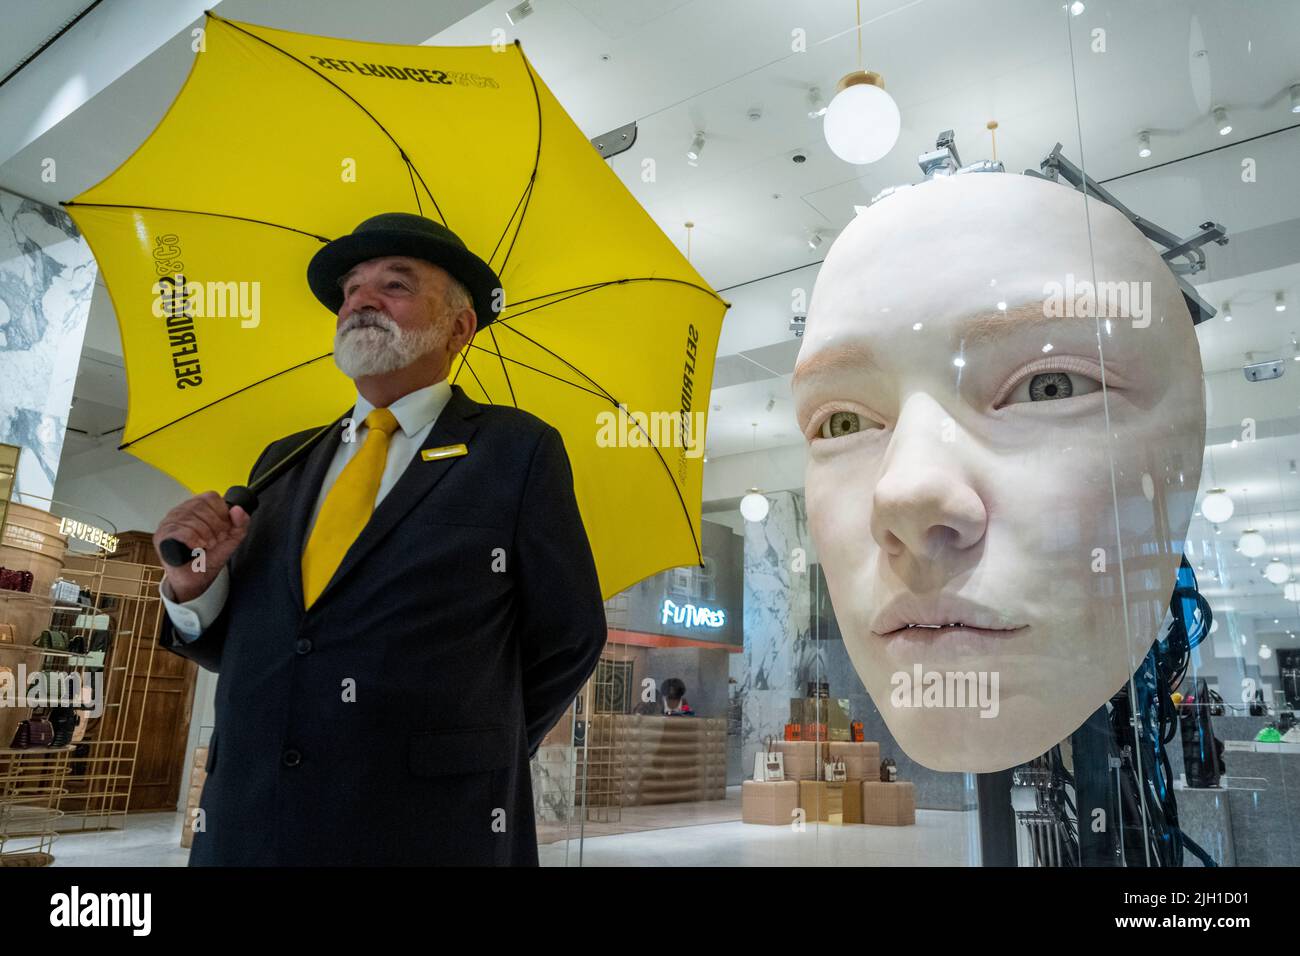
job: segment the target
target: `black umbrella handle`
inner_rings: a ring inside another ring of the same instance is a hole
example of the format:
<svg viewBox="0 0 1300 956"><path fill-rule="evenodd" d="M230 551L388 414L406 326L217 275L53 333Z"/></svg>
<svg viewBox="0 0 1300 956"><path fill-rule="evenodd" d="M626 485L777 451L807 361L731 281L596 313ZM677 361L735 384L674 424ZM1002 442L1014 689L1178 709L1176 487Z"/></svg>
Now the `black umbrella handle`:
<svg viewBox="0 0 1300 956"><path fill-rule="evenodd" d="M342 420L343 416L323 427L274 465L252 480L249 486L231 486L223 497L228 507L241 506L251 518L258 506L258 494L290 470L293 465L307 454L322 438L331 433ZM193 548L176 538L168 538L160 543L159 550L164 562L171 567L179 567L191 561Z"/></svg>
<svg viewBox="0 0 1300 956"><path fill-rule="evenodd" d="M159 551L166 564L173 567L183 566L192 559L192 547L176 538L163 539L159 546ZM248 487L236 485L228 489L224 497L227 507L241 506L251 517L258 507L258 495Z"/></svg>

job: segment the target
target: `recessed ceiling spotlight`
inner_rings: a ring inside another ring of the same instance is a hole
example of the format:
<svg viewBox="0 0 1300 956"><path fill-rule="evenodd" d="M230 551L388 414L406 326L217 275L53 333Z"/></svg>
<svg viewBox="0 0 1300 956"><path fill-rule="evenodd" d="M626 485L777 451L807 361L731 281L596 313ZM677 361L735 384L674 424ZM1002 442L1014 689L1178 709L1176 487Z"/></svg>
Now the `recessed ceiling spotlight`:
<svg viewBox="0 0 1300 956"><path fill-rule="evenodd" d="M1222 307L1223 319L1224 322L1231 322L1232 318L1230 301L1225 301Z"/></svg>
<svg viewBox="0 0 1300 956"><path fill-rule="evenodd" d="M815 250L820 247L823 241L823 237L819 230L813 230L809 235L807 242L810 249Z"/></svg>
<svg viewBox="0 0 1300 956"><path fill-rule="evenodd" d="M690 165L697 165L701 154L705 144L705 134L701 131L697 131L694 138L691 146L686 155Z"/></svg>
<svg viewBox="0 0 1300 956"><path fill-rule="evenodd" d="M1296 84L1291 86L1289 90L1290 98L1290 112L1295 113L1300 113L1300 84Z"/></svg>
<svg viewBox="0 0 1300 956"><path fill-rule="evenodd" d="M1147 131L1141 131L1138 136L1139 142L1138 155L1142 158L1150 157L1152 153L1150 146L1150 133Z"/></svg>
<svg viewBox="0 0 1300 956"><path fill-rule="evenodd" d="M1282 312L1286 311L1286 307L1285 292L1280 291L1275 294L1275 312Z"/></svg>
<svg viewBox="0 0 1300 956"><path fill-rule="evenodd" d="M1213 117L1218 129L1219 135L1225 136L1231 133L1232 127L1228 119L1225 107L1216 107L1213 111Z"/></svg>
<svg viewBox="0 0 1300 956"><path fill-rule="evenodd" d="M515 25L535 12L531 0L522 0L524 1L509 9L506 14L508 20L511 25Z"/></svg>

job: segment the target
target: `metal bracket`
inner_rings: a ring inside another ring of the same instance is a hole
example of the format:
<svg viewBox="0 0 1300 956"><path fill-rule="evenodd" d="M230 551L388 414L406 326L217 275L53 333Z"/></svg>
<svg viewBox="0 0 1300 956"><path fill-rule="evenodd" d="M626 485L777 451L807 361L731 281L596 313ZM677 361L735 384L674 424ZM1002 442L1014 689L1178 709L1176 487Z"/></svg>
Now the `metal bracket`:
<svg viewBox="0 0 1300 956"><path fill-rule="evenodd" d="M1198 273L1206 267L1206 255L1201 247L1210 242L1225 246L1228 242L1225 226L1211 221L1202 223L1197 234L1185 239L1134 213L1102 186L1061 153L1062 145L1058 142L1040 165L1040 171L1025 169L1025 174L1057 182L1064 181L1079 191L1111 206L1123 214L1148 238L1166 248L1161 257L1170 268L1183 294L1195 325L1213 317L1217 311L1203 300L1192 286L1183 276Z"/></svg>
<svg viewBox="0 0 1300 956"><path fill-rule="evenodd" d="M594 138L590 141L604 159L609 159L630 148L634 145L637 137L637 126L635 121L605 133Z"/></svg>

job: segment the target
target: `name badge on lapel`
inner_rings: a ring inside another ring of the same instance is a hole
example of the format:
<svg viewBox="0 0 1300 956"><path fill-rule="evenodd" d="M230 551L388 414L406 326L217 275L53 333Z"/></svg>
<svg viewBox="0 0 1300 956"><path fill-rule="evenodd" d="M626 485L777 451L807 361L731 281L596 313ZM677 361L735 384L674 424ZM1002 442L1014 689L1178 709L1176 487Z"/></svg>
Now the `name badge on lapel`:
<svg viewBox="0 0 1300 956"><path fill-rule="evenodd" d="M422 461L430 461L466 455L468 452L466 445L462 443L421 450Z"/></svg>

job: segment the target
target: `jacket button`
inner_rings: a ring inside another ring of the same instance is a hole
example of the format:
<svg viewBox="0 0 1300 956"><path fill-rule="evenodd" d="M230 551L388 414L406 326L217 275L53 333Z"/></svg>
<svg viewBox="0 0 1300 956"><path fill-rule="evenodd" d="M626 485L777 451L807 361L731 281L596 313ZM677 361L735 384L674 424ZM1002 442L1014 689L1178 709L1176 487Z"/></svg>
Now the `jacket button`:
<svg viewBox="0 0 1300 956"><path fill-rule="evenodd" d="M302 762L302 756L300 752L293 749L289 749L284 752L282 756L282 761L285 767L296 767Z"/></svg>
<svg viewBox="0 0 1300 956"><path fill-rule="evenodd" d="M296 642L296 652L301 655L309 654L313 648L313 642L308 638L299 638Z"/></svg>

